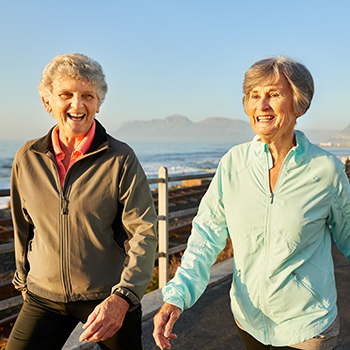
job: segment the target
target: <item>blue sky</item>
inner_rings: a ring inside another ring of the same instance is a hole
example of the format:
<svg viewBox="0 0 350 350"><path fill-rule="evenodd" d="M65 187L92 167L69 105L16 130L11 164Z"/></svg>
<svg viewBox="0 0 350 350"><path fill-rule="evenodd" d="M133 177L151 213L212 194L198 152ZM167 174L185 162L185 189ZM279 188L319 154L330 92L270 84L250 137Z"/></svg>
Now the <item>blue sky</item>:
<svg viewBox="0 0 350 350"><path fill-rule="evenodd" d="M71 52L83 53L97 60L104 69L109 87L109 91L98 118L112 133L123 121L159 119L175 114L183 115L195 122L211 117L221 117L247 120L242 107L242 82L245 71L256 61L265 56L280 54L287 55L302 62L310 69L315 81L316 93L310 110L298 120L300 128L332 129L342 129L350 124L348 102L350 98L350 27L349 22L350 4L349 0L335 0L331 1L315 0L267 2L259 0L242 1L230 0L158 0L65 1L14 0L2 2L0 16L0 74L1 118L0 139L26 139L41 136L54 124L54 120L45 112L37 92L37 85L45 65L56 55Z"/></svg>

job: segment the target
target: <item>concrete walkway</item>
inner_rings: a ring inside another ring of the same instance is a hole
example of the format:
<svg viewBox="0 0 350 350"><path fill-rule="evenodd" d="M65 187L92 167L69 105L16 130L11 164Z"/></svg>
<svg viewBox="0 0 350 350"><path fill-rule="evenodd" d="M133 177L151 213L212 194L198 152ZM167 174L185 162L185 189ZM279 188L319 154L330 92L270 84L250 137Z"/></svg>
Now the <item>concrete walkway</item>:
<svg viewBox="0 0 350 350"><path fill-rule="evenodd" d="M238 350L245 350L240 339L230 310L229 291L232 273L233 261L230 259L211 267L211 279L207 290L194 306L183 313L174 328L174 332L178 335L178 339L172 341L172 350L225 350L229 349ZM341 326L341 332L335 350L350 350L350 263L334 245L333 254L338 294L338 304ZM142 300L142 304L144 313L143 332L142 338L144 350L158 350L152 337L153 329L153 316L162 304L160 291L156 291L146 295ZM99 350L98 346L87 343L81 344L77 340L81 331L76 331L69 340L63 350Z"/></svg>

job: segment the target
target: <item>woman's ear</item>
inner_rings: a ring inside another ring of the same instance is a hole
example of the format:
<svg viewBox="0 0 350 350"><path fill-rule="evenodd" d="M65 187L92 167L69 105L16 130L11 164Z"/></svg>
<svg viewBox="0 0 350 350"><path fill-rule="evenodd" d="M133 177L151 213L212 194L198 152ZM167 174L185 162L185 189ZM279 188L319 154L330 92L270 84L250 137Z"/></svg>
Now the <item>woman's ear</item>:
<svg viewBox="0 0 350 350"><path fill-rule="evenodd" d="M50 115L52 111L52 107L51 107L49 99L45 97L42 97L42 102L46 111L47 111Z"/></svg>

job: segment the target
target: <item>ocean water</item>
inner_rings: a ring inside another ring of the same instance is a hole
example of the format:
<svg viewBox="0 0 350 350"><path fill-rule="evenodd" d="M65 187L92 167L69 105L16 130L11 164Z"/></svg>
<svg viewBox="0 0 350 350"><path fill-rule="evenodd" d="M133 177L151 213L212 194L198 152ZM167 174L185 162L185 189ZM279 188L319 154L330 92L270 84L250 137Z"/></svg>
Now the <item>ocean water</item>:
<svg viewBox="0 0 350 350"><path fill-rule="evenodd" d="M148 178L154 178L158 177L158 171L161 166L167 167L170 175L190 175L209 171L214 172L221 158L235 144L221 143L216 144L198 143L173 143L145 142L132 142L128 144L133 148L139 159L143 167ZM25 141L8 141L0 140L0 189L8 189L10 185L10 179L12 163L17 150ZM344 147L325 147L326 150L336 155L339 159L350 156L350 148ZM9 197L0 197L0 208L5 207L9 201Z"/></svg>
<svg viewBox="0 0 350 350"><path fill-rule="evenodd" d="M198 173L202 173L206 171L215 171L221 158L234 144L229 144L225 143L221 144L189 143L151 143L136 142L128 144L133 148L139 159L146 173L149 178L158 177L158 171L161 166L167 167L170 175L189 175Z"/></svg>
<svg viewBox="0 0 350 350"><path fill-rule="evenodd" d="M184 143L133 142L128 144L133 148L139 159L143 167L148 178L157 178L159 168L163 166L167 167L169 175L188 175L210 171L214 172L221 158L234 144L224 144ZM11 169L14 157L17 150L25 141L6 141L0 140L0 189L6 189L10 187L10 181ZM9 201L9 197L0 197L0 208L6 206Z"/></svg>

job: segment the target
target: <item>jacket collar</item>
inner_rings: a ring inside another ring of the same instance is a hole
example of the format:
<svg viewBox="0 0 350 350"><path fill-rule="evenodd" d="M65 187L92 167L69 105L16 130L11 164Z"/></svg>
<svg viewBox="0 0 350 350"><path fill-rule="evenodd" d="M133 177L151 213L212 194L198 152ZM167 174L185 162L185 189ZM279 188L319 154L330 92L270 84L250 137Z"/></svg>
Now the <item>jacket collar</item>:
<svg viewBox="0 0 350 350"><path fill-rule="evenodd" d="M91 146L86 154L88 154L99 150L103 148L108 147L108 140L106 131L102 124L95 119L96 123L96 127L95 136ZM32 145L30 149L37 152L46 154L49 153L54 153L51 138L52 130L55 128L53 127L44 137L40 138Z"/></svg>
<svg viewBox="0 0 350 350"><path fill-rule="evenodd" d="M289 168L293 168L302 162L305 158L307 154L310 145L310 141L309 141L304 133L298 130L294 130L297 145L290 150L288 157L289 157L288 166ZM257 134L252 141L253 151L255 155L259 158L266 158L266 154L269 158L270 153L268 147L265 143L261 142L259 137Z"/></svg>
<svg viewBox="0 0 350 350"><path fill-rule="evenodd" d="M304 133L298 130L295 130L295 134L297 145L296 147L293 147L294 155L293 160L294 158L295 165L297 165L301 163L306 157L310 146L310 142Z"/></svg>

